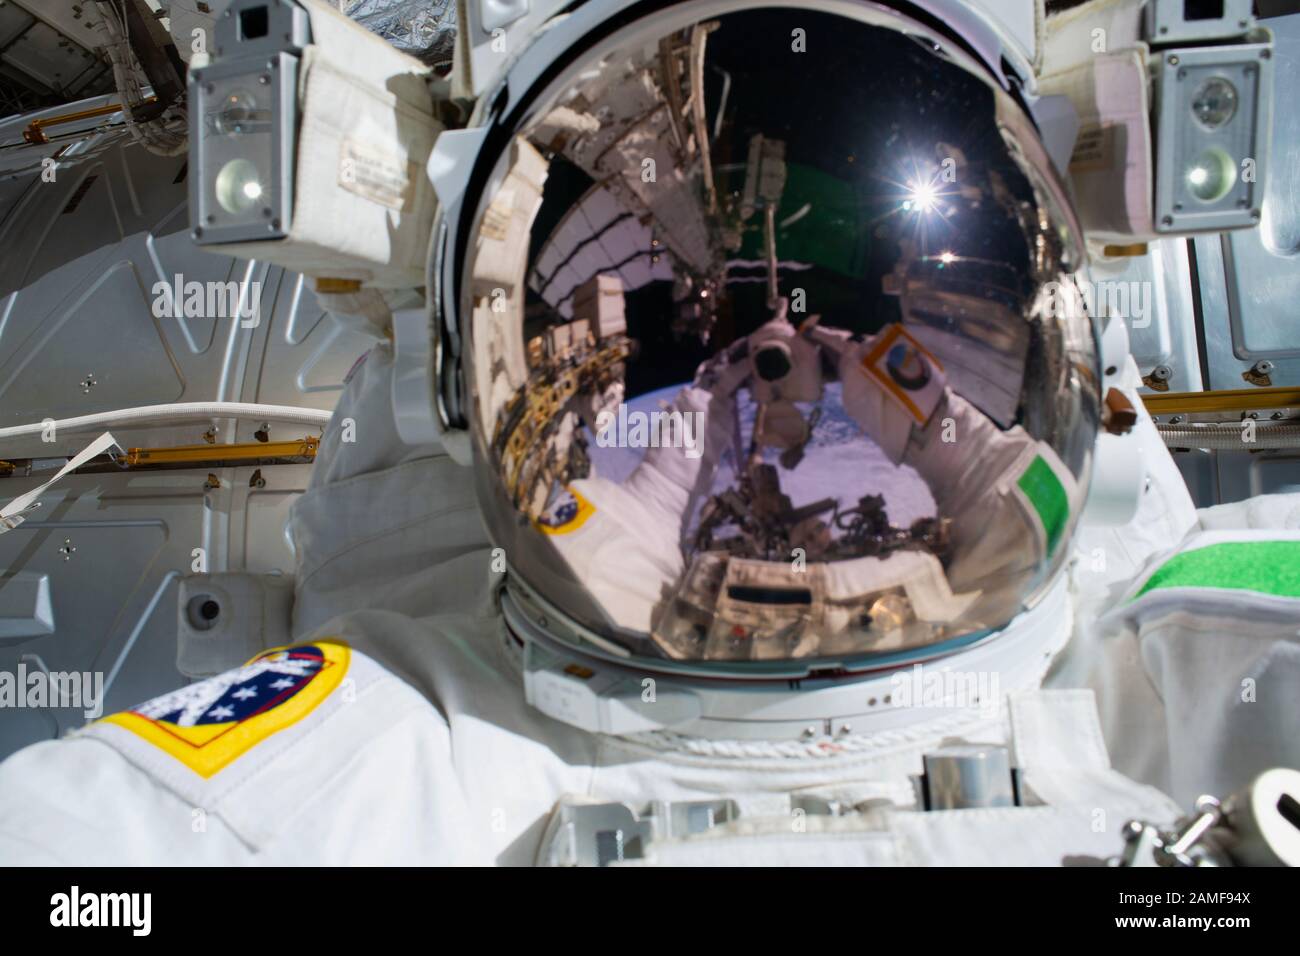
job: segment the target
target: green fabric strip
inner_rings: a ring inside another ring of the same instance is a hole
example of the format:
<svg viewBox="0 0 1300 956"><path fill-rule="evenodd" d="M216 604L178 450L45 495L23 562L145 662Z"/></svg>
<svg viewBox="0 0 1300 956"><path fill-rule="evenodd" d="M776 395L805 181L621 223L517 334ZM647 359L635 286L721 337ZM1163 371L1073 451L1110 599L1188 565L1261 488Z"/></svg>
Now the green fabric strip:
<svg viewBox="0 0 1300 956"><path fill-rule="evenodd" d="M1300 541L1241 541L1218 543L1178 554L1170 558L1149 577L1134 599L1159 588L1184 587L1248 590L1283 597L1300 597Z"/></svg>
<svg viewBox="0 0 1300 956"><path fill-rule="evenodd" d="M1045 531L1048 555L1052 555L1069 520L1069 503L1067 494L1060 480L1041 454L1035 458L1018 481L1018 486L1036 510Z"/></svg>

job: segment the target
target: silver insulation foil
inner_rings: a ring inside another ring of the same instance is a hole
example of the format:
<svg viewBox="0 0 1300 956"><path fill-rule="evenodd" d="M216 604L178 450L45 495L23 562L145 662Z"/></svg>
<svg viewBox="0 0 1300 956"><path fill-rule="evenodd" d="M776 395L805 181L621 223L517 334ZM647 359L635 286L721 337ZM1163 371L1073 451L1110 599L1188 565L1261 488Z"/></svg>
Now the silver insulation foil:
<svg viewBox="0 0 1300 956"><path fill-rule="evenodd" d="M434 67L451 66L457 25L455 0L340 0L340 7L347 15L403 51Z"/></svg>

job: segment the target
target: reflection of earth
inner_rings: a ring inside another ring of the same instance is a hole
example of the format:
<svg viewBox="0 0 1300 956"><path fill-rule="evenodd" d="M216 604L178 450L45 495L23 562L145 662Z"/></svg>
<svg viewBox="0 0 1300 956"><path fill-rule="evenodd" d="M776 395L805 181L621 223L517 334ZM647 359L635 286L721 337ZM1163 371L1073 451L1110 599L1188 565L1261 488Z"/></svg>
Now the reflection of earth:
<svg viewBox="0 0 1300 956"><path fill-rule="evenodd" d="M909 466L895 466L848 415L842 404L840 383L827 383L820 404L821 413L802 459L793 470L780 467L778 450L765 450L764 461L777 467L782 490L795 508L828 498L836 498L841 511L856 506L859 498L870 493L884 496L888 517L893 525L905 528L918 518L935 516L935 505L930 490L918 473ZM622 484L641 460L643 448L600 447L589 433L589 451L595 475ZM628 411L654 412L670 404L681 386L672 386L628 400ZM742 441L748 446L758 408L747 390L738 393ZM722 457L710 490L715 494L736 482L736 470L734 456L729 449ZM817 404L799 404L800 411L809 419Z"/></svg>

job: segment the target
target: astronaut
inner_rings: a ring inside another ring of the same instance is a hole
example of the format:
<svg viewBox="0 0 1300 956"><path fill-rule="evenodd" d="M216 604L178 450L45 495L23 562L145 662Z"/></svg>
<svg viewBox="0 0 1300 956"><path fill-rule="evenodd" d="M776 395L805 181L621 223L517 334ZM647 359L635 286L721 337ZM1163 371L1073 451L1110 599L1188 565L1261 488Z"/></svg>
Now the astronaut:
<svg viewBox="0 0 1300 956"><path fill-rule="evenodd" d="M1121 322L1102 326L1075 302L1049 308L1051 289L1086 266L1071 200L1024 108L945 27L878 6L757 10L685 3L668 19L636 18L527 90L467 216L462 258L445 257L461 342L452 374L465 407L442 420L437 444L409 445L394 407L402 345L378 343L352 371L290 524L297 560L291 635L247 661L225 660L208 677L0 763L0 861L32 863L801 864L918 865L1300 862L1300 829L1285 817L1297 791L1296 697L1300 496L1198 511L1149 420L1115 412L1140 400ZM527 348L538 328L573 324L575 289L617 271L631 348L596 366L583 357L561 368ZM963 156L997 171L998 202L976 184L924 192L873 172L893 164L908 117L925 107L925 128L906 135L962 144ZM692 440L606 448L574 406L584 387L625 399L627 416L656 408L703 416ZM758 132L785 142L786 181L761 237L749 234L722 161ZM885 290L902 249L874 229L883 215L914 229L940 266L907 265L910 288L896 308ZM762 242L782 299L806 294L819 319L795 325L744 272ZM696 347L684 337L674 275L715 297ZM1120 522L1104 512L1117 456L1141 464ZM693 111L717 102L704 63L731 76L724 121ZM791 29L827 46L816 58L792 60ZM565 403L531 403L526 433L517 409L544 383ZM1248 796L1186 814L1200 794L1232 795ZM654 189L640 156L662 159ZM491 308L498 287L513 306Z"/></svg>
<svg viewBox="0 0 1300 956"><path fill-rule="evenodd" d="M1228 541L1296 541L1300 502L1257 502L1194 513L1171 461L1156 462L1139 518L1123 528L1083 534L1082 555L1106 534L1116 566L1096 574L1085 561L1072 573L1072 598L1053 602L1034 623L1047 637L1034 651L1034 675L1002 706L887 709L883 716L919 718L880 732L720 739L669 732L592 733L539 713L524 699L524 649L502 621L493 553L464 471L442 451L414 454L394 434L387 404L393 365L389 348L372 349L351 379L337 414L354 418L376 443L346 444L329 428L316 478L293 515L300 556L294 645L58 740L27 748L0 765L0 857L10 863L576 863L564 840L543 840L550 824L574 827L557 804L642 807L654 800L701 806L722 799L738 819L705 840L682 835L654 842L650 860L662 863L1059 864L1070 858L1105 858L1121 851L1118 828L1128 817L1170 823L1182 814L1178 803L1112 769L1091 691L1036 688L1046 655L1074 629L1099 690L1129 765L1185 793L1230 789L1265 767L1295 758L1273 724L1293 705L1263 696L1265 710L1208 714L1194 705L1197 687L1224 690L1228 683L1216 669L1257 674L1263 687L1293 671L1277 595L1243 590L1230 606L1207 587L1178 587L1179 602L1161 602L1159 586L1136 604L1114 600L1201 550ZM952 738L988 745L1015 740L1015 760L1043 805L991 809L978 816L916 809L912 779L924 769L924 756ZM789 726L790 701L768 704L772 726ZM675 708L661 677L658 707ZM1257 613L1230 625L1224 618L1245 608ZM899 681L882 680L876 693L899 692ZM629 829L630 815L596 831ZM1201 606L1194 618L1179 605L1190 597ZM1172 719L1161 698L1170 698L1184 719ZM1116 605L1104 629L1099 606ZM243 702L270 697L258 711Z"/></svg>

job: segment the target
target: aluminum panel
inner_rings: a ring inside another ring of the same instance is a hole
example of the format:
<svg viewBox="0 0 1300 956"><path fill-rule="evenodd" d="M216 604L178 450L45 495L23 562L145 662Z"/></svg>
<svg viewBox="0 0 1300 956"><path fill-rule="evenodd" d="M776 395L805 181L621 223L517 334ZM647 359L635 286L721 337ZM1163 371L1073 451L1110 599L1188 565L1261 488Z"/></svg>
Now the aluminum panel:
<svg viewBox="0 0 1300 956"><path fill-rule="evenodd" d="M235 260L195 248L188 236L184 159L152 157L120 133L77 144L50 183L30 174L0 190L0 426L156 402L230 400L331 408L338 399L343 377L374 340L341 327L325 315L301 276L261 263ZM204 488L207 470L77 476L59 482L25 524L0 537L0 574L30 572L50 575L56 632L0 648L0 669L98 670L108 681L106 709L122 709L186 682L176 668L176 578L193 570L196 549L202 549L209 570L293 571L293 552L287 535L288 509L310 480L310 465L262 467L258 488L253 467L222 469L217 489ZM155 316L155 283L187 282L260 282L257 323L199 314L174 315L165 301ZM0 756L82 724L79 709L0 710ZM121 444L162 446L203 442L204 423L114 430ZM59 435L56 443L8 442L0 452L12 457L72 455L94 435ZM261 422L218 422L217 442L251 441ZM0 498L7 501L38 482L39 478L0 478ZM273 425L273 438L299 437L311 428ZM95 385L81 385L93 372Z"/></svg>
<svg viewBox="0 0 1300 956"><path fill-rule="evenodd" d="M1293 95L1280 95L1275 102L1272 147L1260 228L1252 230L1196 240L1197 265L1200 277L1211 385L1215 389L1244 388L1242 374L1261 361L1272 362L1272 385L1300 385L1300 338L1297 334L1295 304L1300 298L1300 101ZM1275 81L1278 92L1300 90L1300 13L1268 21L1275 34Z"/></svg>
<svg viewBox="0 0 1300 956"><path fill-rule="evenodd" d="M1128 326L1131 353L1144 376L1160 365L1172 371L1169 386L1172 391L1199 391L1202 385L1195 330L1195 319L1187 244L1183 239L1169 239L1150 243L1148 255L1127 260L1118 268L1112 267L1105 272L1094 270L1098 299L1110 303L1109 283L1120 283L1130 306L1125 317Z"/></svg>

